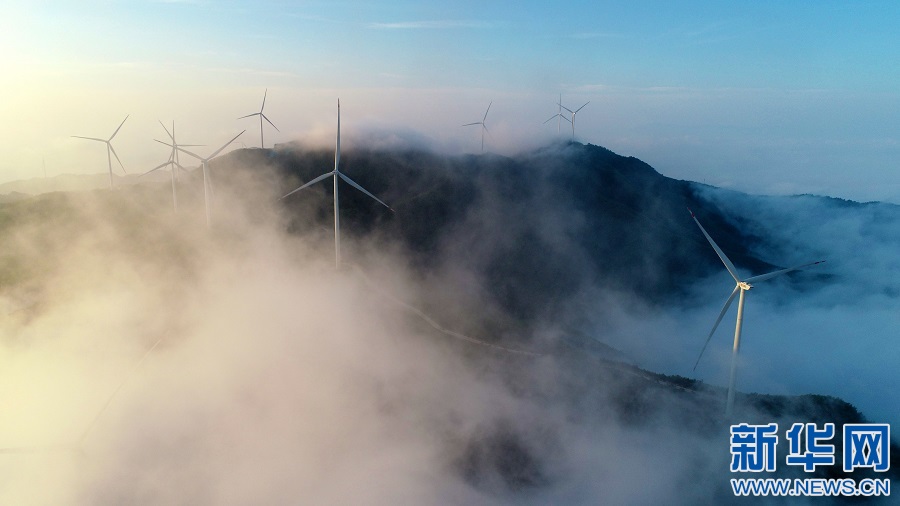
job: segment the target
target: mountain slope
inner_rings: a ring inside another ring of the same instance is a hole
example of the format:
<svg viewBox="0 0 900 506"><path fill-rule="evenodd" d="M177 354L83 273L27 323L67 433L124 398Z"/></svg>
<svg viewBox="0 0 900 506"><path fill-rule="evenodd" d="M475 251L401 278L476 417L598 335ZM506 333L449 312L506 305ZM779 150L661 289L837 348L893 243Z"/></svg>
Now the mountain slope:
<svg viewBox="0 0 900 506"><path fill-rule="evenodd" d="M750 253L763 238L743 233L725 218L708 200L697 197L697 184L666 178L638 159L620 156L600 147L571 143L554 145L510 158L494 155L445 156L419 151L350 150L342 154L342 170L395 208L395 215L342 182L341 200L342 232L359 237L376 238L392 247L399 245L422 270L453 267L479 274L490 288L490 298L518 321L561 318L571 297L592 287L632 293L652 303L663 303L685 295L692 282L720 269L720 262L690 219L687 208L692 208L737 266L756 273L773 268L778 259L757 257ZM213 165L224 174L240 166L267 167L283 181L269 185L272 199L332 168L333 153L283 148L277 151L248 150L231 154ZM306 232L331 226L331 185L324 182L284 201L293 231ZM311 206L315 222L308 221Z"/></svg>

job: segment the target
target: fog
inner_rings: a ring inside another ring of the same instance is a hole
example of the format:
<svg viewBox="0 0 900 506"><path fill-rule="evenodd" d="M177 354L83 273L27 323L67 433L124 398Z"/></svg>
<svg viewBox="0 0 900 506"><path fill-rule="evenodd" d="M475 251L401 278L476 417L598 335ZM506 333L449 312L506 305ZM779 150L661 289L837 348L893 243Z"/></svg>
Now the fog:
<svg viewBox="0 0 900 506"><path fill-rule="evenodd" d="M217 184L212 230L205 229L198 195L180 197L178 215L171 213L168 186L49 195L16 204L15 220L3 225L9 247L2 269L7 282L0 304L9 314L0 327L0 397L9 408L0 419L0 504L400 504L465 504L722 503L730 498L726 426L710 426L705 413L719 410L722 399L676 395L667 389L646 389L654 380L632 369L607 368L588 354L574 358L528 344L546 343L561 332L553 321L543 322L517 343L539 356L516 354L472 341L492 341L481 315L460 313L458 308L478 308L489 316L495 312L482 279L451 261L426 276L411 269L400 250L380 242L341 238L350 267L334 271L331 234L316 229L306 234L286 234L291 217L272 197L283 182L262 167L248 167L253 178ZM613 342L625 333L648 349L678 333L682 343L698 343L714 314L706 308L657 312L637 323L638 304L627 295L603 291L604 315L615 324L593 336ZM801 308L794 317L772 318L768 324L797 332L816 314L827 310L828 288L802 304L750 295L748 322L769 306ZM742 373L741 386L800 393L789 380L803 375L756 375ZM439 332L408 307L448 300L450 308L432 315L443 327L467 333L461 337ZM724 354L712 347L704 375L720 377ZM751 361L762 330L748 323L746 360ZM651 360L622 345L634 361L671 370L673 362ZM826 381L806 378L823 394L842 393ZM711 283L717 300L727 295L728 283ZM673 360L693 353L665 346Z"/></svg>
<svg viewBox="0 0 900 506"><path fill-rule="evenodd" d="M642 468L646 454L613 465L602 456L630 443L649 446L648 435L613 426L599 439L592 425L571 424L562 405L555 408L509 390L499 371L483 371L484 363L464 359L472 350L434 336L350 271L334 272L329 244L284 235L282 218L272 206L244 205L254 199L228 200L220 185L213 232L204 229L197 207L185 199L183 214L172 217L163 198L103 192L48 196L63 213L48 219L21 207L21 223L6 233L18 258L34 258L35 270L4 294L3 305L11 313L3 324L0 395L8 409L0 420L0 502L7 504L121 504L448 503L542 503L549 499L588 501L599 494L662 499L670 492L675 475L648 489L632 490L617 480ZM509 486L492 469L491 451L479 458L478 441L508 432L522 437L524 447L541 456L540 470L522 479L528 494ZM383 256L354 259L371 267L369 277L400 299L417 299L398 260ZM550 359L534 359L535 372L552 384L556 366Z"/></svg>
<svg viewBox="0 0 900 506"><path fill-rule="evenodd" d="M895 370L900 358L896 329L900 328L900 292L896 281L900 276L897 252L900 247L900 208L890 204L859 204L813 196L767 197L697 186L698 196L713 203L730 223L757 239L752 254L775 265L790 266L823 259L827 262L801 272L759 283L746 296L738 378L738 390L793 395L812 393L838 396L858 407L872 421L898 424L900 379ZM720 325L695 373L691 368L713 323L734 284L723 266L720 273L693 286L692 292L702 303L658 313L632 305L623 308L618 331L607 335L612 345L622 348L634 361L653 370L699 378L714 384L726 385L731 357L736 300ZM743 270L744 275L763 274Z"/></svg>

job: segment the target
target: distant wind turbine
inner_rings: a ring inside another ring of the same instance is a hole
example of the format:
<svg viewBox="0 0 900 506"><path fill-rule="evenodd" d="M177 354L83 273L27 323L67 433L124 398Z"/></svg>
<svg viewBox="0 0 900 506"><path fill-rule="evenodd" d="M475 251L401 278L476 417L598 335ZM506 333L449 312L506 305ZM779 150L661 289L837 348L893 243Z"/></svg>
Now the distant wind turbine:
<svg viewBox="0 0 900 506"><path fill-rule="evenodd" d="M558 104L559 108L558 113L546 120L544 123L545 124L555 118L558 120L558 135L560 132L561 120L565 120L571 122L570 120L561 114L562 107L561 104L561 93Z"/></svg>
<svg viewBox="0 0 900 506"><path fill-rule="evenodd" d="M737 357L740 345L740 338L741 334L745 293L753 287L752 283L764 281L785 273L822 263L824 260L804 264L744 279L739 278L736 268L698 221L693 212L689 210L692 218L698 226L735 281L736 285L723 307L714 324L694 365L695 370L710 340L738 292L740 292L737 314L731 364L730 375L725 414L727 419L732 414L735 395L734 391Z"/></svg>
<svg viewBox="0 0 900 506"><path fill-rule="evenodd" d="M140 175L143 176L162 168L171 165L171 179L173 199L173 208L176 213L178 209L176 186L177 177L176 174L176 168L187 171L180 163L178 157L178 146L189 147L201 146L199 145L188 145L186 144L180 145L176 142L174 134L175 132L175 127L174 120L171 133L160 120L160 124L164 129L172 142L172 149L168 160L154 168Z"/></svg>
<svg viewBox="0 0 900 506"><path fill-rule="evenodd" d="M180 164L180 160L178 146L189 147L201 147L202 145L178 144L175 140L176 131L175 130L175 123L173 119L172 126L172 130L170 133L169 131L162 122L158 120L161 125L167 133L168 136L172 141L173 146L174 160L179 167L186 171ZM177 182L177 171L175 178Z"/></svg>
<svg viewBox="0 0 900 506"><path fill-rule="evenodd" d="M253 116L259 116L260 126L261 144L261 148L264 148L264 146L263 119L276 129L276 131L281 131L263 114L267 92L267 88L264 93L264 96L261 107L259 112L243 116L238 118L239 119L247 118Z"/></svg>
<svg viewBox="0 0 900 506"><path fill-rule="evenodd" d="M205 158L174 144L171 144L157 140L157 142L167 145L185 153L201 161L203 178L204 192L204 199L207 227L211 226L210 199L210 190L211 184L210 177L208 173L208 163L222 151L243 134L246 130L243 131L216 150L212 154Z"/></svg>
<svg viewBox="0 0 900 506"><path fill-rule="evenodd" d="M485 122L489 111L492 104L492 100L489 105L481 122L477 122L461 125L464 126L482 125L481 138L481 151L484 152L484 133L486 132L490 133L486 127Z"/></svg>
<svg viewBox="0 0 900 506"><path fill-rule="evenodd" d="M126 117L112 135L107 139L77 136L72 136L72 137L102 142L106 143L107 147L110 189L113 189L113 175L111 161L111 157L115 156L125 174L126 172L124 166L112 146L111 142L121 128L125 121L128 119L129 115L126 115Z"/></svg>
<svg viewBox="0 0 900 506"><path fill-rule="evenodd" d="M589 101L577 109L573 111L564 106L561 105L561 99L558 104L561 108L567 110L571 115L571 120L570 122L572 126L572 135L573 141L575 138L575 118L578 112L591 102Z"/></svg>
<svg viewBox="0 0 900 506"><path fill-rule="evenodd" d="M334 213L335 261L336 269L340 269L341 263L340 234L339 201L339 187L338 182L339 178L384 206L393 212L392 208L376 197L339 170L340 154L340 103L338 98L337 107L337 129L335 155L334 170L319 176L281 197L283 199L297 192L329 177L333 177Z"/></svg>

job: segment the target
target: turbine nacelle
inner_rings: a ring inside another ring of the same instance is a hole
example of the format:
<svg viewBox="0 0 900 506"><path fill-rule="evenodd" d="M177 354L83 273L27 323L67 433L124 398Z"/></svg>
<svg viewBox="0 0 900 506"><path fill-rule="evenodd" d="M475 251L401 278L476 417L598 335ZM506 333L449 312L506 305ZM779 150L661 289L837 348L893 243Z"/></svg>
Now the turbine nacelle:
<svg viewBox="0 0 900 506"><path fill-rule="evenodd" d="M393 213L393 209L374 195L340 171L340 102L338 99L337 106L337 130L335 148L335 160L334 169L313 179L281 197L283 199L301 190L330 177L333 179L334 218L335 256L335 261L336 269L340 269L341 265L340 230L339 197L339 187L338 182L341 179L359 191L378 202Z"/></svg>
<svg viewBox="0 0 900 506"><path fill-rule="evenodd" d="M111 143L114 137L115 137L130 115L126 115L126 116L111 136L107 139L78 136L73 136L71 137L102 142L107 145L109 179L110 189L113 189L113 173L111 161L112 156L114 156L122 169L123 172L127 174L127 172L117 154Z"/></svg>
<svg viewBox="0 0 900 506"><path fill-rule="evenodd" d="M481 122L475 122L462 125L463 127L468 126L481 125L481 151L484 152L484 133L486 132L490 133L485 124L487 116L492 105L492 101L491 101L485 113Z"/></svg>
<svg viewBox="0 0 900 506"><path fill-rule="evenodd" d="M269 123L276 131L280 131L269 119L264 113L264 109L267 93L267 88L264 92L264 96L263 98L261 107L259 112L254 113L239 117L238 119L242 119L254 116L259 116L260 121L261 148L264 148L263 120Z"/></svg>
<svg viewBox="0 0 900 506"><path fill-rule="evenodd" d="M201 166L203 178L204 196L204 203L206 214L207 227L211 226L210 196L211 190L211 185L210 178L208 174L208 167L209 161L216 157L222 151L243 134L247 130L244 130L211 154L205 158L202 157L173 143L172 144L153 139L157 142L164 144L195 158L201 162Z"/></svg>
<svg viewBox="0 0 900 506"><path fill-rule="evenodd" d="M730 417L732 412L735 393L735 380L737 360L737 354L739 349L742 324L745 293L753 287L752 282L764 281L788 272L824 262L823 260L778 270L764 274L750 277L745 280L741 280L734 265L699 222L693 212L688 208L692 218L698 226L736 283L735 287L722 308L708 336L694 365L695 370L719 324L735 298L739 294L739 298L731 363L730 377L725 412L726 418Z"/></svg>
<svg viewBox="0 0 900 506"><path fill-rule="evenodd" d="M573 141L575 138L575 118L578 112L591 102L588 101L580 107L574 110L574 111L566 107L561 104L561 95L560 100L557 105L562 109L564 109L571 114L571 118L570 122L572 126L572 135Z"/></svg>

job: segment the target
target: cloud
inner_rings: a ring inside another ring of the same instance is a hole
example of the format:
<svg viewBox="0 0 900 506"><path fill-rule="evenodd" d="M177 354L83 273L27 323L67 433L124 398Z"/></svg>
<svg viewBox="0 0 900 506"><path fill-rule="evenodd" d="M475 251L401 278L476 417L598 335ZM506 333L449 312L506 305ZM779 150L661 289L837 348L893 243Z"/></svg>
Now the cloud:
<svg viewBox="0 0 900 506"><path fill-rule="evenodd" d="M390 22L374 22L367 25L369 29L386 30L430 30L435 29L439 30L450 29L477 29L490 28L494 25L488 22L473 20L422 20L420 21Z"/></svg>
<svg viewBox="0 0 900 506"><path fill-rule="evenodd" d="M526 225L523 216L538 216L546 260L584 261L565 237L584 223L568 208L527 204L560 201L537 183L533 197L510 208L495 198L512 189L501 185L481 194L458 228L437 246L438 267L422 272L397 245L348 232L342 240L347 256L379 286L378 292L351 270L333 270L332 231L316 226L331 219L328 196L318 190L284 208L277 198L288 183L261 150L247 150L214 161L211 170L215 184L214 229L205 228L199 175L183 179L177 216L172 211L168 183L100 192L56 193L2 208L16 219L0 223L5 245L0 306L13 311L0 322L0 397L18 407L0 416L0 448L30 448L34 451L0 453L0 503L91 504L284 504L301 500L312 503L419 504L675 503L722 503L720 490L727 481L727 433L701 428L716 398L671 393L647 373L620 365L612 367L590 353L509 354L440 333L383 293L426 311L444 326L489 340L499 339L483 321L497 313L488 296L496 288L470 267L488 261L493 246L509 244ZM594 333L602 340L621 332L671 341L671 328L706 326L706 314L674 311L626 330L615 327L633 315L633 299L598 286L605 298L589 299L613 324ZM393 147L421 143L422 139L384 139L363 129L356 151L345 156L360 163L366 141L385 151L370 156L394 157ZM549 343L564 330L550 319L541 328L510 337L534 346ZM278 151L295 167L315 167L332 152ZM420 153L414 156L438 174L450 167ZM778 258L802 257L807 251L785 247ZM362 219L353 213L342 221L349 232Z"/></svg>
<svg viewBox="0 0 900 506"><path fill-rule="evenodd" d="M897 315L900 308L900 294L893 280L900 278L900 267L895 254L900 245L900 207L884 203L861 204L815 196L765 197L707 187L697 187L698 195L714 204L728 221L753 239L750 253L776 265L787 266L823 259L827 262L792 275L759 283L747 294L738 377L739 390L794 395L809 393L838 396L853 404L874 421L899 424L900 405L891 393L900 387L893 365L900 360L900 352L893 342ZM691 292L706 303L698 307L686 306L658 312L648 309L623 308L620 325L608 338L642 365L654 370L694 377L717 384L726 384L731 357L731 341L736 303L725 316L696 372L690 370L715 319L734 284L723 268L719 274L697 283ZM658 330L673 327L674 333Z"/></svg>
<svg viewBox="0 0 900 506"><path fill-rule="evenodd" d="M200 6L210 4L209 0L149 0L154 3L171 4L181 4L196 5Z"/></svg>
<svg viewBox="0 0 900 506"><path fill-rule="evenodd" d="M580 40L586 40L602 38L619 38L624 36L618 33L610 32L577 32L569 35L569 37Z"/></svg>

